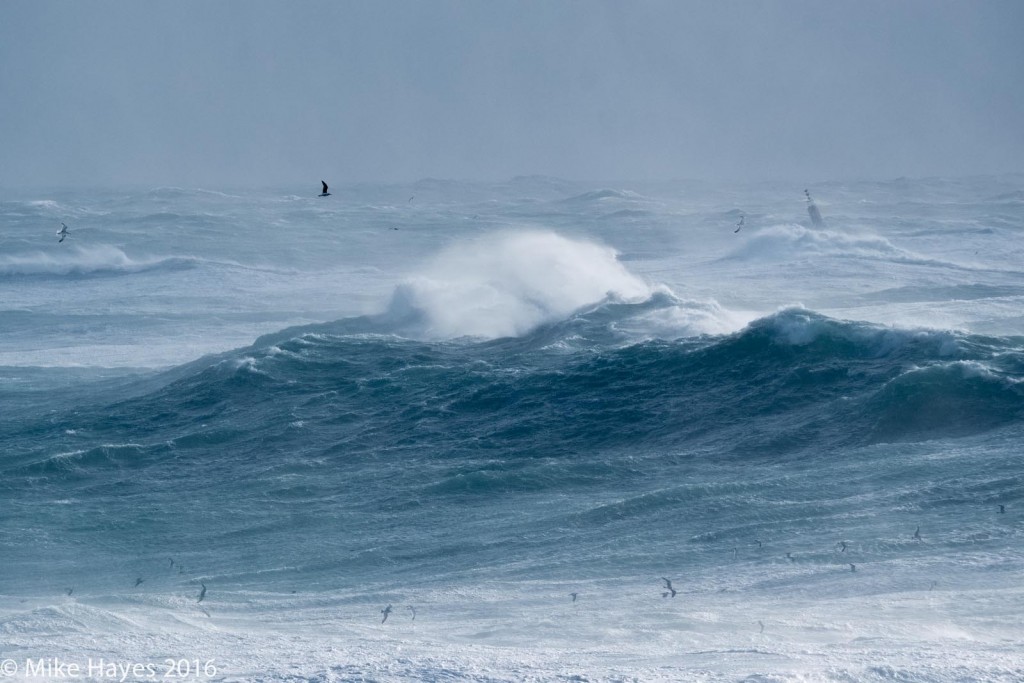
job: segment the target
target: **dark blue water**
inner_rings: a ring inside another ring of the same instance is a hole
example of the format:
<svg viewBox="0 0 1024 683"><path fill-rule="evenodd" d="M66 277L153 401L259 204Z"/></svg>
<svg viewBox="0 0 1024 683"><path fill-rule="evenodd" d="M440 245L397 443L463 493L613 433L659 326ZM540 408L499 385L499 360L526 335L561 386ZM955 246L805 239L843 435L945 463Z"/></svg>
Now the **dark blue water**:
<svg viewBox="0 0 1024 683"><path fill-rule="evenodd" d="M910 332L840 321L798 308L780 312L731 335L616 344L615 323L674 301L663 295L643 304L605 304L521 338L425 343L372 331L394 322L372 317L285 331L238 350L122 386L96 386L90 402L33 403L33 394L9 394L4 399L2 482L7 591L29 592L41 582L62 585L84 576L104 590L171 557L215 574L232 587L277 588L280 581L349 586L372 581L446 581L453 574L479 572L550 577L551 570L598 576L609 562L608 549L590 544L613 521L634 531L616 539L618 571L642 572L653 559L648 534L745 524L771 534L757 505L743 510L739 497L727 491L712 501L682 493L639 503L614 521L585 503L623 492L687 485L689 477L722 468L783 467L814 471L819 505L850 490L830 475L839 461L862 457L862 448L885 443L895 458L899 444L1018 431L1024 423L1023 340L943 332ZM1015 453L1001 454L1018 467L987 471L993 480L970 495L981 506L1019 503L1021 476ZM893 466L894 486L927 481ZM927 507L950 502L918 493L905 503ZM689 551L681 546L659 561L684 560ZM512 551L519 559L511 569L500 560ZM571 501L561 513L551 509L559 499ZM728 510L729 525L711 521ZM808 510L804 524L822 523Z"/></svg>

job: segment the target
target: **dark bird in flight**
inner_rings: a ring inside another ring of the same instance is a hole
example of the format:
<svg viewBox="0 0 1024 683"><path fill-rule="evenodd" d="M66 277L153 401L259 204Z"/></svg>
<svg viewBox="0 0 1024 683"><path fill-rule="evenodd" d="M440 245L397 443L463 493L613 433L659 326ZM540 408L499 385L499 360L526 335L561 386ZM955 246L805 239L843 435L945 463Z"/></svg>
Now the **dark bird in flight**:
<svg viewBox="0 0 1024 683"><path fill-rule="evenodd" d="M916 541L921 541L922 539L920 532L920 527L918 526L915 531L913 537Z"/></svg>
<svg viewBox="0 0 1024 683"><path fill-rule="evenodd" d="M662 579L665 583L665 587L667 588L667 591L662 593L662 597L667 597L671 596L673 598L676 596L677 592L673 587L671 581L663 576Z"/></svg>
<svg viewBox="0 0 1024 683"><path fill-rule="evenodd" d="M68 230L67 225L62 222L62 229L55 234L60 237L58 243L62 243L68 235Z"/></svg>
<svg viewBox="0 0 1024 683"><path fill-rule="evenodd" d="M574 592L572 593L570 593L570 594L572 598L572 602L574 603L577 601L578 593Z"/></svg>
<svg viewBox="0 0 1024 683"><path fill-rule="evenodd" d="M389 603L384 610L380 610L383 615L382 624L387 621L388 615L392 612L392 607Z"/></svg>
<svg viewBox="0 0 1024 683"><path fill-rule="evenodd" d="M141 583L143 583L145 579L138 577L135 582L134 587L138 587Z"/></svg>
<svg viewBox="0 0 1024 683"><path fill-rule="evenodd" d="M203 584L201 582L202 589L200 594L199 595L197 602L202 602L205 597L207 591L207 587Z"/></svg>

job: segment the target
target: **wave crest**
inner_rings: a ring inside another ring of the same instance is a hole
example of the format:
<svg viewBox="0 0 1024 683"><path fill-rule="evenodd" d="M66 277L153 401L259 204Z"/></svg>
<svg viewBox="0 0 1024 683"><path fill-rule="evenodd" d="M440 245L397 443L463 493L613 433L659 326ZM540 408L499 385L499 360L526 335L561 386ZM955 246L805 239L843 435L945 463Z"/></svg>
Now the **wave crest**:
<svg viewBox="0 0 1024 683"><path fill-rule="evenodd" d="M884 237L871 234L849 234L817 229L811 229L793 224L769 226L752 235L750 239L726 258L733 259L782 259L797 256L817 255L824 256L847 256L889 260L907 263L935 263L894 245Z"/></svg>
<svg viewBox="0 0 1024 683"><path fill-rule="evenodd" d="M50 253L39 251L0 256L0 276L35 275L83 275L101 273L131 273L164 267L188 267L194 263L193 259L181 257L173 257L134 259L118 248L110 245L99 245L86 247L77 246L62 250L58 253Z"/></svg>
<svg viewBox="0 0 1024 683"><path fill-rule="evenodd" d="M415 320L424 336L436 338L478 337L489 338L520 336L543 324L564 319L579 308L605 300L639 301L650 297L650 287L619 263L615 249L599 244L566 238L551 232L529 230L496 233L455 245L442 252L425 268L396 289L389 310L391 315Z"/></svg>

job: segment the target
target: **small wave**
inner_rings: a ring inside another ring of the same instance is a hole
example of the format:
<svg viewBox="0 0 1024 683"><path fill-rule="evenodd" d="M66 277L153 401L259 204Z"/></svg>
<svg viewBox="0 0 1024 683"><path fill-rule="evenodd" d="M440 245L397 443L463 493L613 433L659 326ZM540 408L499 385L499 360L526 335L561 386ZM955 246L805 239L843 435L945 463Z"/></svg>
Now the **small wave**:
<svg viewBox="0 0 1024 683"><path fill-rule="evenodd" d="M198 261L190 257L161 257L136 259L129 256L119 248L109 245L99 245L86 247L78 246L52 253L39 251L4 256L0 257L0 276L79 275L110 273L132 273L163 268L188 268Z"/></svg>
<svg viewBox="0 0 1024 683"><path fill-rule="evenodd" d="M221 198L239 198L239 196L225 193L220 191L200 188L184 188L173 186L163 186L154 188L146 193L146 197L158 199L172 199L197 195L203 195Z"/></svg>
<svg viewBox="0 0 1024 683"><path fill-rule="evenodd" d="M961 360L913 368L887 383L868 403L869 408L877 417L870 436L872 442L887 442L946 437L960 437L982 432L1019 420L1024 416L1024 387L1020 379L1008 376L983 362Z"/></svg>
<svg viewBox="0 0 1024 683"><path fill-rule="evenodd" d="M883 237L871 234L849 234L817 229L810 229L794 224L770 226L758 231L742 246L726 256L724 260L783 260L795 257L822 256L863 258L917 265L933 265L957 268L962 268L955 264L927 258L899 248Z"/></svg>
<svg viewBox="0 0 1024 683"><path fill-rule="evenodd" d="M637 193L627 190L605 189L600 189L587 192L562 200L565 203L583 203L600 202L608 200L641 201L645 201L647 198Z"/></svg>
<svg viewBox="0 0 1024 683"><path fill-rule="evenodd" d="M628 219L635 218L644 218L650 216L651 212L645 210L635 209L623 209L601 216L602 220Z"/></svg>
<svg viewBox="0 0 1024 683"><path fill-rule="evenodd" d="M24 464L19 467L22 473L37 476L60 474L67 476L71 476L102 468L117 468L128 465L139 463L147 451L140 443L122 443L120 444L104 444L89 448L58 453L47 456L40 460Z"/></svg>
<svg viewBox="0 0 1024 683"><path fill-rule="evenodd" d="M44 637L56 633L77 633L93 635L98 632L134 630L140 626L137 622L108 610L74 602L70 604L42 606L31 610L12 615L0 621L0 633L10 636L40 635Z"/></svg>
<svg viewBox="0 0 1024 683"><path fill-rule="evenodd" d="M655 339L675 339L705 335L719 336L736 332L750 322L754 315L727 310L714 300L691 300L678 298L665 286L658 288L647 301L629 305L631 310L625 311L610 325L616 330L627 334L630 338Z"/></svg>
<svg viewBox="0 0 1024 683"><path fill-rule="evenodd" d="M768 333L776 344L795 346L806 346L822 341L827 342L834 350L837 344L845 345L848 354L877 357L891 355L912 345L927 345L931 354L947 358L958 353L961 347L962 337L954 332L939 330L894 328L870 323L841 321L798 307L788 307L773 315L754 321L744 333L757 336L762 332Z"/></svg>

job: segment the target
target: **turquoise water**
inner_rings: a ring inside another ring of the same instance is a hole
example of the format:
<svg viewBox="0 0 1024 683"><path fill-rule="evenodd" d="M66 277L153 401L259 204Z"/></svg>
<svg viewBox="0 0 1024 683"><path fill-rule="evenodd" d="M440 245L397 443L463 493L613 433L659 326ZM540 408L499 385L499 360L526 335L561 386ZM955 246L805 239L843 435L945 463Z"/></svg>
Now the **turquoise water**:
<svg viewBox="0 0 1024 683"><path fill-rule="evenodd" d="M324 200L295 194L167 189L6 197L2 203L0 375L0 656L162 662L165 656L218 661L218 676L230 680L631 680L1018 680L1024 673L1022 640L1024 353L1020 178L828 184L814 191L828 225L809 228L801 188L670 185L599 189L541 177L488 185L425 181L413 186L357 186ZM58 247L52 221L67 221L72 235ZM669 577L680 594L664 598L662 577Z"/></svg>

